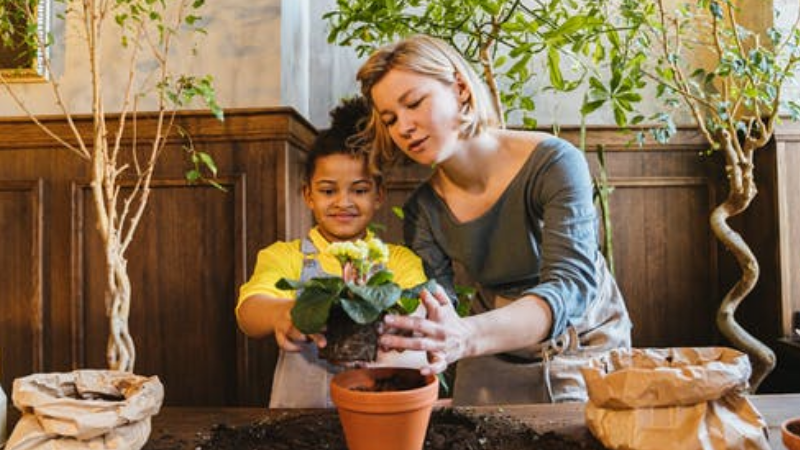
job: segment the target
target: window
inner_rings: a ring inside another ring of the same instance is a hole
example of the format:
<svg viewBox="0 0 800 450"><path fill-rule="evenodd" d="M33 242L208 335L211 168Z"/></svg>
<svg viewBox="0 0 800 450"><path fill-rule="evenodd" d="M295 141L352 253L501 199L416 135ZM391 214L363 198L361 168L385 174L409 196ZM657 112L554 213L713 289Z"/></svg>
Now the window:
<svg viewBox="0 0 800 450"><path fill-rule="evenodd" d="M46 80L46 70L44 60L47 49L44 45L48 37L50 21L49 6L50 0L0 0L0 73L7 82L40 82Z"/></svg>

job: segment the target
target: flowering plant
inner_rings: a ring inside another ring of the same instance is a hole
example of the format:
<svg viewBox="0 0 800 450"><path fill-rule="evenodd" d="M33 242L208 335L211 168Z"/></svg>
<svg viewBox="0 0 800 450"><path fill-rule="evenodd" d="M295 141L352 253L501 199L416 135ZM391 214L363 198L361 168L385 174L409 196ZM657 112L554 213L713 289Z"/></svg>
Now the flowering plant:
<svg viewBox="0 0 800 450"><path fill-rule="evenodd" d="M280 289L301 291L291 312L292 321L297 329L306 334L320 333L325 328L334 306L340 306L353 322L363 325L373 323L384 313L409 314L415 311L419 304L419 292L424 288L432 289L434 281L429 281L409 289L403 290L393 280L394 274L385 267L389 257L389 249L378 237L369 236L363 240L338 242L330 244L327 251L338 259L342 267L342 277L315 277L305 282L283 278L275 285Z"/></svg>

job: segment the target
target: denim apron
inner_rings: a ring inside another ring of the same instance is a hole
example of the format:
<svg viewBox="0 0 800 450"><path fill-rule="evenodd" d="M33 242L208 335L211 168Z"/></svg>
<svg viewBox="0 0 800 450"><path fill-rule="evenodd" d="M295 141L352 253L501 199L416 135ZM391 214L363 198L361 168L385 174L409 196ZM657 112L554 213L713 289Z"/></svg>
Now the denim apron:
<svg viewBox="0 0 800 450"><path fill-rule="evenodd" d="M524 351L507 354L490 355L460 360L457 364L453 398L454 406L529 403L555 403L588 400L586 389L580 369L590 360L612 349L631 347L631 324L623 298L603 259L599 258L596 262L598 277L598 295L588 306L583 316L569 325L564 333ZM510 302L501 300L495 302L495 307L502 307Z"/></svg>
<svg viewBox="0 0 800 450"><path fill-rule="evenodd" d="M318 357L317 347L314 342L299 342L302 351L296 352L286 352L281 348L274 374L269 406L271 408L330 408L334 406L331 401L329 386L332 376L344 369L329 363L325 360ZM301 250L303 254L303 263L300 280L304 282L316 277L329 275L324 272L317 258L318 250L308 236L301 241Z"/></svg>

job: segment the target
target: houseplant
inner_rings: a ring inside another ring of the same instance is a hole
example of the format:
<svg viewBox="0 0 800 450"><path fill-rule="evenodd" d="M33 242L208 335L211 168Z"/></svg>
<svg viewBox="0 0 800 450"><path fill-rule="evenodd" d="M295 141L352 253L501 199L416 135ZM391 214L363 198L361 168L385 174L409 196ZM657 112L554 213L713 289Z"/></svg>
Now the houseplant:
<svg viewBox="0 0 800 450"><path fill-rule="evenodd" d="M94 206L96 227L102 243L105 257L105 300L109 331L106 359L110 369L133 372L136 356L135 346L127 326L131 302L131 289L126 257L150 198L153 175L170 138L174 139L180 131L175 124L176 112L199 98L221 120L224 114L216 102L211 77L176 73L171 65L176 57L194 52L181 47L180 39L204 34L200 15L205 0L182 0L175 2L144 0L55 0L64 12L58 18L78 30L84 58L88 65L84 90L91 93L92 130L78 129L69 106L72 100L65 93L53 62L54 38L31 31L17 35L0 32L0 37L15 36L24 40L26 48L35 49L54 101L69 127L70 136L60 135L38 119L26 101L26 91L0 74L0 83L8 97L46 133L60 143L64 149L85 162L89 171L89 185ZM13 23L36 24L38 0L16 0L4 3L0 23ZM186 176L190 182L204 179L204 173L215 173L213 158L191 146L191 141L187 140L186 150L192 165ZM136 131L140 105L151 103L156 125L149 136ZM106 88L109 77L122 67L125 78L121 91ZM114 61L108 61L108 48L113 48ZM113 117L106 111L116 111Z"/></svg>
<svg viewBox="0 0 800 450"><path fill-rule="evenodd" d="M354 46L362 53L399 36L417 33L432 34L450 42L481 69L498 105L505 105L509 114L535 110L531 83L559 91L583 89L581 119L602 109L612 112L616 126L641 129L636 138L642 140L648 130L658 142L665 142L676 132L676 125L687 113L709 145L709 153L716 152L723 157L728 190L726 199L715 208L710 217L712 232L735 259L742 272L738 282L731 288L719 306L717 324L725 337L751 357L754 368L749 384L754 392L776 364L773 351L741 328L733 314L758 280L758 265L754 254L727 221L745 211L756 194L753 159L754 152L769 143L783 108L796 119L800 114L800 104L795 100L781 98L781 88L796 73L800 59L800 31L795 20L789 29L767 28L750 31L739 22L747 0L698 0L685 3L660 0L631 0L579 3L557 0L542 2L499 2L482 0L451 2L396 0L380 3L340 0L337 9L326 15L332 25L329 41ZM663 102L653 114L643 112L649 89ZM548 80L535 79L536 65L544 65ZM531 126L534 122L523 113L521 123ZM600 189L601 198L609 191Z"/></svg>
<svg viewBox="0 0 800 450"><path fill-rule="evenodd" d="M80 127L70 106L76 101L64 91L63 78L52 59L58 50L53 36L32 31L40 13L50 14L39 5L52 5L51 0L16 0L6 2L0 10L0 23L25 24L12 33L0 26L0 38L20 39L40 60L42 78L66 124L68 132L60 134L41 120L29 105L31 89L25 89L0 75L3 93L45 133L54 139L67 151L85 163L88 180L76 179L75 186L88 185L94 209L94 220L104 256L104 297L109 328L106 359L109 370L77 370L71 373L34 374L16 381L13 396L16 406L25 412L12 436L16 444L38 435L57 447L57 441L79 441L87 447L99 445L91 439L134 449L143 445L147 435L140 432L135 445L117 441L114 435L136 419L149 434L151 415L157 413L163 399L163 388L157 377L142 377L133 374L137 354L128 322L131 305L131 286L126 257L147 206L156 169L168 147L168 140L185 139L176 123L177 111L199 98L222 120L222 109L217 105L210 77L178 73L172 68L175 58L192 52L180 38L203 34L199 13L205 0L181 0L173 2L146 0L53 0L61 12L58 16L65 24L67 44L79 44L68 49L82 52L87 72L83 74L81 90L91 97L91 127ZM74 408L65 418L68 423L82 410L89 423L97 424L109 418L116 430L97 427L85 434L73 435L67 427L63 433L31 428L24 424L39 424L38 416L51 417L50 413L35 407L40 391L28 396L21 395L26 383L58 398L45 402L50 407ZM204 170L216 171L211 156L195 149L188 140L184 148L191 161L187 178L189 182L204 179ZM145 407L142 400L133 401L145 414L126 417L127 401L136 395L135 382L155 385ZM156 124L146 132L139 131L137 119L145 106ZM123 76L122 87L108 89L108 84L121 69ZM81 387L53 390L50 385ZM76 73L84 66L67 68ZM67 39L74 31L77 40ZM126 386L121 395L117 386Z"/></svg>
<svg viewBox="0 0 800 450"><path fill-rule="evenodd" d="M296 328L307 335L325 332L328 344L320 350L320 357L340 363L365 362L375 361L377 354L378 322L387 313L410 314L417 310L420 303L418 294L422 288L434 289L435 283L430 281L406 290L401 289L393 280L393 273L383 266L388 262L389 250L381 240L371 234L364 239L331 243L327 251L335 256L342 266L342 277L316 277L304 282L282 278L277 284L278 288L288 290L301 290L291 311L292 320Z"/></svg>

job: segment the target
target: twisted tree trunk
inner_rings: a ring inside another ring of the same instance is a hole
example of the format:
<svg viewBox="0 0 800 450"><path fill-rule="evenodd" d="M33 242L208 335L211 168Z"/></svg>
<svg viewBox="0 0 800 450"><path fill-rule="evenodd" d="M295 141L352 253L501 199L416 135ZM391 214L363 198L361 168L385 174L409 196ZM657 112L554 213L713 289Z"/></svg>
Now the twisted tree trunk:
<svg viewBox="0 0 800 450"><path fill-rule="evenodd" d="M711 228L715 235L735 258L742 272L739 281L727 292L717 312L717 325L724 336L738 349L748 354L753 368L750 380L750 391L755 393L766 376L775 368L776 360L774 352L739 325L735 318L735 312L739 305L753 289L759 277L759 266L755 256L740 234L732 229L726 221L747 209L757 193L753 171L752 154L755 148L746 144L742 152L737 152L730 148L724 149L729 186L729 192L726 200L715 208L710 217ZM727 147L733 145L730 138L726 136Z"/></svg>
<svg viewBox="0 0 800 450"><path fill-rule="evenodd" d="M111 242L106 244L107 254L107 266L108 274L106 290L106 312L109 323L109 335L107 347L107 362L110 369L129 372L133 372L136 354L134 343L129 330L129 320L131 296L131 287L129 275L127 271L127 262L122 254L116 251L119 247L118 243Z"/></svg>

